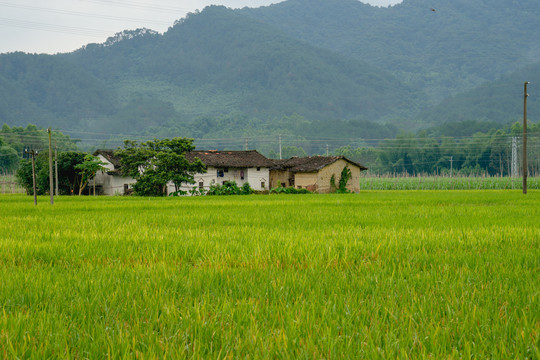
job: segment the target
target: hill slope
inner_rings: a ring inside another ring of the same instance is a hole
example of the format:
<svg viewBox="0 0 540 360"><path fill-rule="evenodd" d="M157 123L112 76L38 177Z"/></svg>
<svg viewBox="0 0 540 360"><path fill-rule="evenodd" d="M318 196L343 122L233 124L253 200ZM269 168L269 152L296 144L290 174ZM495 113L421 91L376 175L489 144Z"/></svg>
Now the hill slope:
<svg viewBox="0 0 540 360"><path fill-rule="evenodd" d="M540 121L540 101L539 92L536 84L540 84L540 62L521 69L496 81L485 83L472 90L457 95L445 100L438 105L422 113L419 118L425 123L434 122L440 123L471 120L494 121L502 124L523 119L523 103L524 81L530 81L529 90L530 96L528 100L529 119L533 121Z"/></svg>
<svg viewBox="0 0 540 360"><path fill-rule="evenodd" d="M242 13L278 27L294 37L318 46L369 62L393 72L399 78L413 86L427 89L429 99L436 103L449 95L465 90L537 61L540 57L540 43L534 40L540 37L540 2L533 0L512 1L504 0L404 0L401 4L387 8L378 8L363 4L356 0L289 0L272 6L255 9L242 9Z"/></svg>
<svg viewBox="0 0 540 360"><path fill-rule="evenodd" d="M0 121L18 125L22 120L40 125L118 131L123 129L142 130L150 126L161 127L188 121L200 116L213 116L234 111L264 119L268 119L296 113L317 120L356 118L376 119L413 113L419 105L419 99L410 88L399 83L393 75L370 64L341 56L294 39L272 27L223 7L212 6L197 14L192 14L178 22L162 35L144 29L123 32L110 39L104 44L91 44L73 53L51 56L38 56L19 53L0 55L0 80L13 96L6 96L0 104ZM17 114L20 108L25 108L24 114Z"/></svg>

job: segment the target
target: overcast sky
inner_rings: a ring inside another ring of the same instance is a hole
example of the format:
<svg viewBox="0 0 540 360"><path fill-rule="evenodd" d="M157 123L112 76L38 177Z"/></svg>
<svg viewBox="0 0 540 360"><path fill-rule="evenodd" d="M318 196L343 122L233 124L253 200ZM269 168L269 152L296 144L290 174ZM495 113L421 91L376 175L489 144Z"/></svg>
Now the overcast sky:
<svg viewBox="0 0 540 360"><path fill-rule="evenodd" d="M131 0L0 0L0 53L19 51L34 53L48 53L69 52L75 50L88 43L102 43L109 37L122 30L146 27L163 33L177 20L184 17L186 13L201 10L207 5L218 4L233 8L266 6L281 0ZM401 0L367 0L371 5L386 6L401 2Z"/></svg>

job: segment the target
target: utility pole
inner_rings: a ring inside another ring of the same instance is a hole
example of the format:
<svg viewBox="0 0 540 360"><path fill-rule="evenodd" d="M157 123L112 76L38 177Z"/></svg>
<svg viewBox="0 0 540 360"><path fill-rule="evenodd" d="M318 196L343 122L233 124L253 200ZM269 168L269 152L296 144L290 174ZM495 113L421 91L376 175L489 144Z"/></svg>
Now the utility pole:
<svg viewBox="0 0 540 360"><path fill-rule="evenodd" d="M38 206L37 205L37 201L36 186L36 181L35 162L35 156L37 155L37 151L33 150L28 151L26 148L24 153L29 154L32 156L32 171L33 183L33 187L34 205Z"/></svg>
<svg viewBox="0 0 540 360"><path fill-rule="evenodd" d="M49 186L50 197L50 201L51 205L54 204L54 199L53 180L52 157L52 146L51 129L50 126L47 130L49 137L49 182L50 188Z"/></svg>
<svg viewBox="0 0 540 360"><path fill-rule="evenodd" d="M245 150L247 151L248 149L248 138L245 138L245 142L244 149Z"/></svg>
<svg viewBox="0 0 540 360"><path fill-rule="evenodd" d="M518 152L517 137L513 137L512 140L512 150L511 171L511 176L514 177L518 177L519 173L518 168Z"/></svg>
<svg viewBox="0 0 540 360"><path fill-rule="evenodd" d="M527 178L528 172L527 151L527 99L529 95L527 91L527 87L530 82L524 82L524 104L523 127L523 194L527 194Z"/></svg>
<svg viewBox="0 0 540 360"><path fill-rule="evenodd" d="M330 145L326 144L326 156L329 156L329 146Z"/></svg>
<svg viewBox="0 0 540 360"><path fill-rule="evenodd" d="M281 161L282 157L282 138L280 133L279 138L279 158Z"/></svg>
<svg viewBox="0 0 540 360"><path fill-rule="evenodd" d="M55 181L55 195L58 196L59 194L58 173L58 167L57 148L57 142L55 138Z"/></svg>
<svg viewBox="0 0 540 360"><path fill-rule="evenodd" d="M451 177L453 177L453 157L452 155L450 159L451 171Z"/></svg>

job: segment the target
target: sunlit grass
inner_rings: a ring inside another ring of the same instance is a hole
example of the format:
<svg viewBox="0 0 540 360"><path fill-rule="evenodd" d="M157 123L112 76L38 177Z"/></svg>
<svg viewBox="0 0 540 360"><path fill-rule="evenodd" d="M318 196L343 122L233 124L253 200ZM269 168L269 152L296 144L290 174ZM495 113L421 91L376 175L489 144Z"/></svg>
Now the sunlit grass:
<svg viewBox="0 0 540 360"><path fill-rule="evenodd" d="M128 357L213 358L236 357L276 358L420 358L539 358L540 332L540 233L538 224L540 192L532 191L525 197L519 191L399 192L370 191L355 195L294 195L150 199L144 198L60 197L52 207L44 196L35 208L31 197L15 195L0 197L0 358L79 358Z"/></svg>
<svg viewBox="0 0 540 360"><path fill-rule="evenodd" d="M523 185L523 179L518 177L514 178L510 177L469 177L465 176L445 177L431 177L417 176L406 177L370 176L368 175L360 179L360 189L365 190L501 190L522 189ZM536 177L529 177L526 188L540 190L540 178Z"/></svg>

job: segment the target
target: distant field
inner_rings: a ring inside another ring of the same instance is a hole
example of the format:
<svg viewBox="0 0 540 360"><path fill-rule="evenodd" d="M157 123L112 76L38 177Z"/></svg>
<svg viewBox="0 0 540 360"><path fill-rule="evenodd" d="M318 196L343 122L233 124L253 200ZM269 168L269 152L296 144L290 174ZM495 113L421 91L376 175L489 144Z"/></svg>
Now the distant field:
<svg viewBox="0 0 540 360"><path fill-rule="evenodd" d="M59 197L54 206L48 205L48 197L40 197L36 208L30 196L0 195L0 358L247 358L447 358L540 359L540 191L531 191L525 196L518 191L494 191L364 191L358 195L287 195L183 198Z"/></svg>
<svg viewBox="0 0 540 360"><path fill-rule="evenodd" d="M360 188L363 190L494 190L517 189L522 189L523 178L499 177L398 177L385 177L367 176L360 179ZM529 177L527 184L527 189L540 189L540 177Z"/></svg>
<svg viewBox="0 0 540 360"><path fill-rule="evenodd" d="M20 194L25 193L25 191L23 187L22 187L18 184L14 175L8 175L0 174L0 194Z"/></svg>

